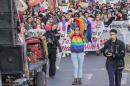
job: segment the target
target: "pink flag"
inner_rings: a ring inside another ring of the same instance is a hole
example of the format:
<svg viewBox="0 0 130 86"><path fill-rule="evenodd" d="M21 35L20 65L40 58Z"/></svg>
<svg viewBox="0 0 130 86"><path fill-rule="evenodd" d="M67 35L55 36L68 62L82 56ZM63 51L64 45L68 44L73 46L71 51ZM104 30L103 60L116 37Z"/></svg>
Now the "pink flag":
<svg viewBox="0 0 130 86"><path fill-rule="evenodd" d="M44 0L29 0L29 6L33 7L34 6L43 1Z"/></svg>

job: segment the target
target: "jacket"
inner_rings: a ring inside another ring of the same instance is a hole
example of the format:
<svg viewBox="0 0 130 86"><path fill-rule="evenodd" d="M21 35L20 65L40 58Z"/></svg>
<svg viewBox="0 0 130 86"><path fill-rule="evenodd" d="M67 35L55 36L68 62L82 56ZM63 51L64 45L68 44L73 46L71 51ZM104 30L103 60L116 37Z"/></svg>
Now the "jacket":
<svg viewBox="0 0 130 86"><path fill-rule="evenodd" d="M108 58L107 59L107 60L112 62L117 69L121 69L124 68L125 62L124 64L125 50L125 45L122 41L117 39L115 43L112 43L112 40L108 40L105 44L103 50L103 55ZM107 54L109 52L113 53L112 54L112 56L110 57L107 57Z"/></svg>
<svg viewBox="0 0 130 86"><path fill-rule="evenodd" d="M54 31L49 31L45 33L44 36L46 36L47 40L47 44L48 48L53 48L54 49L55 48L56 49L58 45L58 40L56 35Z"/></svg>

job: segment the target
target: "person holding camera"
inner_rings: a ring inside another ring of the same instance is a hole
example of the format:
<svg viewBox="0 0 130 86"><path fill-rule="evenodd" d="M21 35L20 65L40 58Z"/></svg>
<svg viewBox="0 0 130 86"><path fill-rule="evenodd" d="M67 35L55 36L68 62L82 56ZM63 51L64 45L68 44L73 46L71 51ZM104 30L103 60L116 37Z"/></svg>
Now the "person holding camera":
<svg viewBox="0 0 130 86"><path fill-rule="evenodd" d="M125 45L121 40L117 39L117 30L113 29L111 29L110 34L110 38L105 44L103 49L103 53L106 58L107 56L106 65L106 69L108 73L109 79L109 86L121 86L121 84L122 72L124 68L124 63L125 65L124 61L125 53Z"/></svg>

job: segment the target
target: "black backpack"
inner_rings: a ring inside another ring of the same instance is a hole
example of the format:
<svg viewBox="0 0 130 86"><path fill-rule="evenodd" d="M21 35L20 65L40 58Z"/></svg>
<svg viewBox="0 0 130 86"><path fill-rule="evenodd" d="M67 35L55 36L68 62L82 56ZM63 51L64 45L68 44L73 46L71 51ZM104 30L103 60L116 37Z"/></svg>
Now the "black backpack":
<svg viewBox="0 0 130 86"><path fill-rule="evenodd" d="M48 44L48 47L56 47L57 45L57 41L56 43L57 40L54 33L50 32L49 31L46 35Z"/></svg>

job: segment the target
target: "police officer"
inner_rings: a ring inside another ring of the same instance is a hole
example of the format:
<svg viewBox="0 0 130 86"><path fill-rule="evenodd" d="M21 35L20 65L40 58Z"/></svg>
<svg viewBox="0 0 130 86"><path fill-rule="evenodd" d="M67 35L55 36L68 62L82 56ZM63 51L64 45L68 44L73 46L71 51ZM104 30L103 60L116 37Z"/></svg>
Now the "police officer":
<svg viewBox="0 0 130 86"><path fill-rule="evenodd" d="M125 49L125 45L121 40L117 39L117 30L113 29L111 29L110 34L110 39L106 42L104 47L103 49L103 53L106 58L107 56L106 65L106 69L108 73L109 79L109 86L121 86L122 70L123 72L124 67L124 63Z"/></svg>

